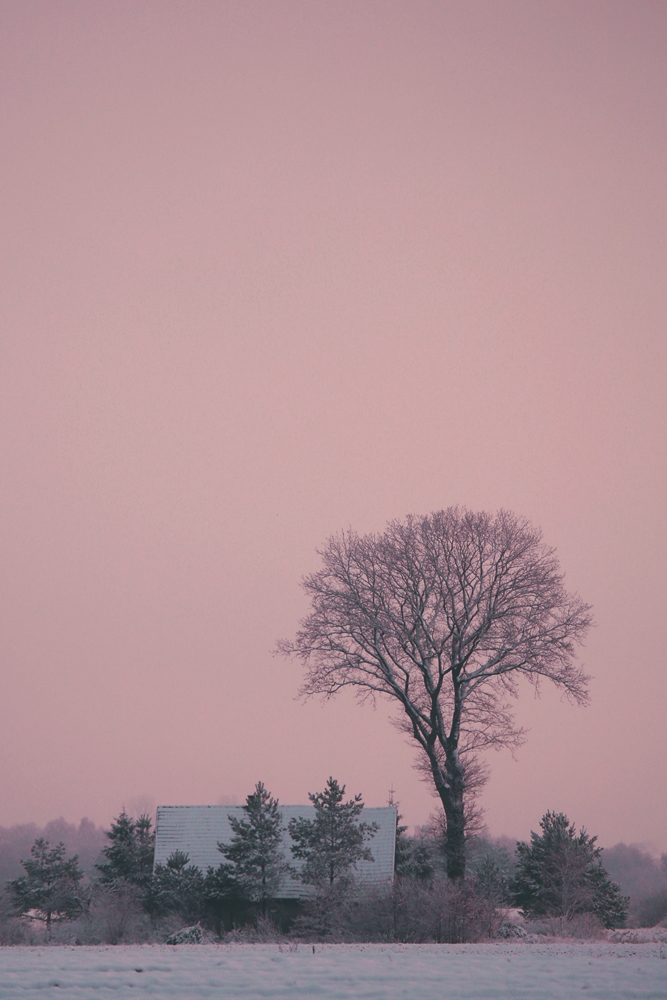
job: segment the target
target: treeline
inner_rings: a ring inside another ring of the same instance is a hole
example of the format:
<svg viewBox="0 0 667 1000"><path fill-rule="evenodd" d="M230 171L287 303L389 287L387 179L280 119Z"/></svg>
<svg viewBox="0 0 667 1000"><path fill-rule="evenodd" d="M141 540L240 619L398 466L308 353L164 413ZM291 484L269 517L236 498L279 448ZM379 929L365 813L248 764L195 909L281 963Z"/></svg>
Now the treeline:
<svg viewBox="0 0 667 1000"><path fill-rule="evenodd" d="M106 841L105 831L87 818L82 819L79 824L69 823L61 817L42 826L32 823L22 824L9 827L0 827L0 891L7 881L21 874L21 860L29 856L31 846L39 837L53 844L63 842L68 854L77 854L80 866L86 874L94 872L94 865L99 860Z"/></svg>
<svg viewBox="0 0 667 1000"><path fill-rule="evenodd" d="M164 864L154 865L155 834L149 816L131 817L124 812L112 822L92 877L86 877L78 856L68 857L64 843L53 846L43 837L37 837L22 865L23 874L7 881L0 914L0 943L38 940L37 926L47 938L82 943L218 939L267 940L285 934L310 940L461 941L525 935L527 931L585 936L625 924L629 901L611 877L595 838L571 824L563 814L547 813L529 843L494 842L477 835L468 842L468 867L464 879L447 878L445 831L436 821L410 837L398 818L395 867L392 883L368 887L356 879L357 862L372 859L369 846L378 828L363 821L361 795L345 801L345 786L330 778L324 791L309 795L316 818L290 820L288 854L279 803L260 782L246 800L242 818L230 817L232 838L218 845L220 864L203 872L181 851L174 852ZM633 901L632 923L651 926L667 918L667 859L663 858L664 880L651 856L619 844L604 855L635 875L635 882L653 890ZM286 877L302 884L301 900L280 898ZM525 929L507 917L518 907L528 919ZM656 879L648 879L649 860Z"/></svg>

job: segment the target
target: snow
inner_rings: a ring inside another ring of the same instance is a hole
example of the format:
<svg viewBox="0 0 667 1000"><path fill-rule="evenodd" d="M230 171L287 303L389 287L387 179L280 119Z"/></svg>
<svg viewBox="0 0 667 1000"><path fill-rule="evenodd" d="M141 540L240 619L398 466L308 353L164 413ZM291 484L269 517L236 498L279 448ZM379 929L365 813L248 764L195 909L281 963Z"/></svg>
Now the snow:
<svg viewBox="0 0 667 1000"><path fill-rule="evenodd" d="M348 998L430 1000L563 1000L585 996L589 1000L665 1000L667 996L667 946L660 942L632 944L592 943L454 945L316 945L314 954L311 945L243 945L51 947L6 947L0 949L0 1000L37 997L41 1000L101 1000L111 996L116 1000L151 998L262 1000L344 1000Z"/></svg>

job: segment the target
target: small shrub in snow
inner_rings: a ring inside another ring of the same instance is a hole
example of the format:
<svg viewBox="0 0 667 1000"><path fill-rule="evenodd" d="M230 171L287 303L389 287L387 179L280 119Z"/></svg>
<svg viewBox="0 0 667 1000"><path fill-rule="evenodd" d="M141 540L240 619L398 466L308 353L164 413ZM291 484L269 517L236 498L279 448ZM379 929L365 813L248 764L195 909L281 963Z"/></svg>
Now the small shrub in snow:
<svg viewBox="0 0 667 1000"><path fill-rule="evenodd" d="M279 928L270 916L266 917L259 916L254 925L247 925L229 932L223 937L226 943L244 943L248 944L263 943L279 943L284 941L284 936Z"/></svg>
<svg viewBox="0 0 667 1000"><path fill-rule="evenodd" d="M521 926L508 921L504 921L498 929L497 936L504 939L514 939L527 937L527 931Z"/></svg>
<svg viewBox="0 0 667 1000"><path fill-rule="evenodd" d="M604 938L607 933L601 921L593 913L581 913L570 918L564 917L550 917L539 919L529 919L525 925L526 932L530 935L541 935L551 937L587 940L598 940Z"/></svg>
<svg viewBox="0 0 667 1000"><path fill-rule="evenodd" d="M203 940L203 933L200 923L192 926L182 928L178 931L172 934L167 938L165 943L169 945L192 944L201 944Z"/></svg>
<svg viewBox="0 0 667 1000"><path fill-rule="evenodd" d="M613 943L632 944L661 943L667 944L667 928L656 927L654 928L644 928L624 929L615 931L609 936L609 940Z"/></svg>
<svg viewBox="0 0 667 1000"><path fill-rule="evenodd" d="M588 940L602 939L605 935L605 929L601 920L594 913L588 912L576 914L570 919L565 921L561 932L563 936Z"/></svg>

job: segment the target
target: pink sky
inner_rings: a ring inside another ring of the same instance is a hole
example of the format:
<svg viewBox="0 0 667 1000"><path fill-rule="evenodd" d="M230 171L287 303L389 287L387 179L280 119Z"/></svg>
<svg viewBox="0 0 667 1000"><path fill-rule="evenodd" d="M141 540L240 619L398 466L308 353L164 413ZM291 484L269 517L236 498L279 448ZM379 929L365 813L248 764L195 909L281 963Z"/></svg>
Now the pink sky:
<svg viewBox="0 0 667 1000"><path fill-rule="evenodd" d="M276 639L292 635L306 607L298 580L318 566L315 548L340 527L381 531L387 519L456 505L526 514L558 550L568 585L594 605L597 623L582 657L593 678L590 708L571 707L551 691L519 701L518 716L532 731L517 759L495 754L483 802L490 831L525 838L547 808L563 811L608 844L637 840L667 851L665 421L667 8L663 2L423 2L253 2L2 0L0 7L1 342L0 346L2 598L0 825L64 816L106 822L123 807L241 801L260 778L284 803L301 803L332 774L372 805L383 805L392 785L409 824L421 823L437 805L412 769L413 751L387 722L387 708L358 708L348 696L328 704L295 702L301 670L270 655Z"/></svg>

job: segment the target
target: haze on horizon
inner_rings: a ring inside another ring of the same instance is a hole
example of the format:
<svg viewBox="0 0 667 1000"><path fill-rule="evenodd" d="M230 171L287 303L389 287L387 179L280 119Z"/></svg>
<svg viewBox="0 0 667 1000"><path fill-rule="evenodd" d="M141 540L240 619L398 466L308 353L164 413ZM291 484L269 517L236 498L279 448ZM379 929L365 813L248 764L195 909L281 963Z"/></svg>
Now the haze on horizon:
<svg viewBox="0 0 667 1000"><path fill-rule="evenodd" d="M455 505L525 514L557 550L568 586L593 605L596 622L582 657L592 681L590 708L573 707L546 688L538 702L525 690L516 715L532 731L517 757L494 755L482 803L491 832L525 839L547 809L562 811L607 844L642 841L667 852L665 420L667 9L661 2L490 2L244 2L0 0L2 331L0 336L2 619L0 826L63 817L105 824L125 806L242 801L260 778L283 803L301 803L332 774L371 805L383 805L392 786L408 824L423 823L437 804L412 768L413 752L388 721L388 707L359 707L347 695L325 705L295 701L301 670L270 655L277 639L292 635L306 607L298 580L318 566L316 548L336 529L382 530L387 520Z"/></svg>

